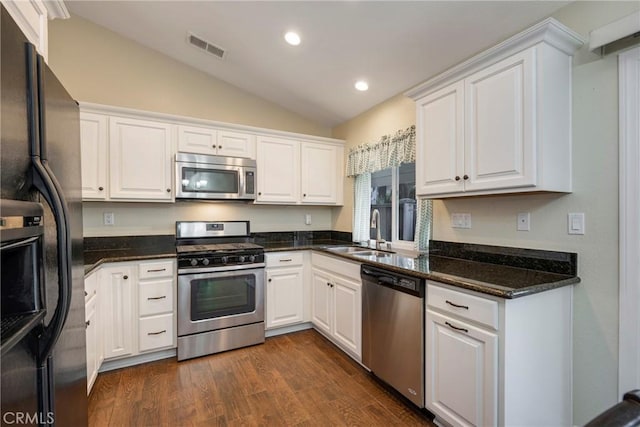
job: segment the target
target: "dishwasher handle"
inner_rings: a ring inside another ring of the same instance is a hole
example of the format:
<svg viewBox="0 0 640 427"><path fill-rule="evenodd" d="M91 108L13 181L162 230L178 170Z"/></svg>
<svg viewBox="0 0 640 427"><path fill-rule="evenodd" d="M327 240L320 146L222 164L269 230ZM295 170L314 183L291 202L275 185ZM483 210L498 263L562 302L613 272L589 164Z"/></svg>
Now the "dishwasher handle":
<svg viewBox="0 0 640 427"><path fill-rule="evenodd" d="M361 267L361 278L363 282L363 285L377 285L386 287L418 297L423 298L425 294L425 289L424 280L419 278L388 271L377 268L363 265Z"/></svg>

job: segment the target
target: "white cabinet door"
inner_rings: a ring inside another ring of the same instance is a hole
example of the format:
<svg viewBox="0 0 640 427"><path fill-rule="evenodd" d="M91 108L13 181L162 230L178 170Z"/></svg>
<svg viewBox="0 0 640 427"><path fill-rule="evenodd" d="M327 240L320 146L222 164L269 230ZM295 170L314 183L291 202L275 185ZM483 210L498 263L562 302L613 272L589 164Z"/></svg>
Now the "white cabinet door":
<svg viewBox="0 0 640 427"><path fill-rule="evenodd" d="M315 269L314 268L312 276L312 323L319 329L330 335L332 332L332 304L331 277L319 270Z"/></svg>
<svg viewBox="0 0 640 427"><path fill-rule="evenodd" d="M103 304L105 324L104 329L104 359L129 355L134 352L134 339L136 332L137 318L134 305L136 285L132 266L120 266L116 264L102 268L99 273L99 282Z"/></svg>
<svg viewBox="0 0 640 427"><path fill-rule="evenodd" d="M496 334L427 309L426 324L426 406L450 424L456 426L497 426L498 354L498 338Z"/></svg>
<svg viewBox="0 0 640 427"><path fill-rule="evenodd" d="M300 145L299 141L266 137L258 137L257 146L257 157L258 191L257 202L293 203L297 203L299 199L300 167Z"/></svg>
<svg viewBox="0 0 640 427"><path fill-rule="evenodd" d="M340 278L334 278L331 282L333 313L333 336L343 347L349 350L359 358L361 357L361 339L362 317L361 312L362 304L360 284Z"/></svg>
<svg viewBox="0 0 640 427"><path fill-rule="evenodd" d="M110 117L109 137L111 173L110 178L110 195L112 199L120 199L156 201L172 201L172 125L158 122L116 117Z"/></svg>
<svg viewBox="0 0 640 427"><path fill-rule="evenodd" d="M98 341L102 336L98 337L98 331L96 322L97 316L96 308L97 304L97 298L95 296L86 303L85 308L86 344L87 394L89 394L97 376L99 367L98 350Z"/></svg>
<svg viewBox="0 0 640 427"><path fill-rule="evenodd" d="M465 143L465 174L469 177L465 182L465 191L518 187L536 185L536 156L534 139L535 133L535 96L534 92L535 72L534 49L528 49L522 52L470 76L465 81L466 126Z"/></svg>
<svg viewBox="0 0 640 427"><path fill-rule="evenodd" d="M80 119L81 151L82 196L83 200L105 200L108 195L107 183L108 155L108 117L104 115L82 112L80 112Z"/></svg>
<svg viewBox="0 0 640 427"><path fill-rule="evenodd" d="M337 146L319 143L303 142L301 146L301 181L302 203L336 204L337 200L337 188L338 174L342 172L338 167Z"/></svg>
<svg viewBox="0 0 640 427"><path fill-rule="evenodd" d="M298 267L286 268L267 269L266 298L266 329L298 323L303 321L303 266Z"/></svg>
<svg viewBox="0 0 640 427"><path fill-rule="evenodd" d="M217 136L217 141L218 149L217 154L223 156L228 156L250 158L255 159L256 156L255 151L256 140L255 136L250 134L223 130L219 130Z"/></svg>
<svg viewBox="0 0 640 427"><path fill-rule="evenodd" d="M178 151L202 154L215 155L217 152L217 130L209 128L178 125Z"/></svg>
<svg viewBox="0 0 640 427"><path fill-rule="evenodd" d="M434 195L446 193L462 192L464 187L464 107L463 82L457 82L417 101L418 121L418 127L420 131L417 136L416 153L416 191L418 195Z"/></svg>

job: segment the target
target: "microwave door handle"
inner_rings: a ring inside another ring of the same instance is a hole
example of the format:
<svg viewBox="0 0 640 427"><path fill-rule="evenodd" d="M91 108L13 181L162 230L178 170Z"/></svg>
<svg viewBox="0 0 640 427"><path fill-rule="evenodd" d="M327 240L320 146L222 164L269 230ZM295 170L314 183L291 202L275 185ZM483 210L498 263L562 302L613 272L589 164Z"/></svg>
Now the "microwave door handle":
<svg viewBox="0 0 640 427"><path fill-rule="evenodd" d="M245 173L243 168L239 167L237 169L236 168L239 182L239 189L238 194L239 198L244 198L246 195L245 185L246 185L244 173Z"/></svg>
<svg viewBox="0 0 640 427"><path fill-rule="evenodd" d="M39 341L38 362L40 366L44 366L54 347L61 333L69 311L71 299L71 243L68 219L68 208L60 190L60 185L48 166L46 157L44 163L40 157L40 151L46 143L44 120L39 127L35 117L44 116L44 97L39 92L44 90L43 83L43 71L44 64L42 58L38 56L33 45L27 44L27 60L29 69L27 95L28 99L30 128L29 136L32 158L32 165L31 172L32 184L43 196L50 206L55 219L56 229L58 260L58 302L51 320L45 328Z"/></svg>

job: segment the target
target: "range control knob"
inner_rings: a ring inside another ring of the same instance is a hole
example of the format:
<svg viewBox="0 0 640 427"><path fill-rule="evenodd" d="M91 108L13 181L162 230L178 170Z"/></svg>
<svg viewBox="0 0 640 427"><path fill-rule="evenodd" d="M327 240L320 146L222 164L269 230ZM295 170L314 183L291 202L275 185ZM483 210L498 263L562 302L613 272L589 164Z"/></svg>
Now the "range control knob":
<svg viewBox="0 0 640 427"><path fill-rule="evenodd" d="M227 264L229 259L228 256L224 256L220 258L222 259L221 260L223 264Z"/></svg>
<svg viewBox="0 0 640 427"><path fill-rule="evenodd" d="M209 265L210 262L209 259L205 258L202 260L202 264L206 266Z"/></svg>
<svg viewBox="0 0 640 427"><path fill-rule="evenodd" d="M191 267L192 266L196 266L198 264L198 260L194 258L190 260Z"/></svg>
<svg viewBox="0 0 640 427"><path fill-rule="evenodd" d="M239 258L238 258L240 263L246 262L245 261L246 257L244 256L239 256Z"/></svg>
<svg viewBox="0 0 640 427"><path fill-rule="evenodd" d="M249 262L254 263L256 258L255 255L250 255L249 258Z"/></svg>

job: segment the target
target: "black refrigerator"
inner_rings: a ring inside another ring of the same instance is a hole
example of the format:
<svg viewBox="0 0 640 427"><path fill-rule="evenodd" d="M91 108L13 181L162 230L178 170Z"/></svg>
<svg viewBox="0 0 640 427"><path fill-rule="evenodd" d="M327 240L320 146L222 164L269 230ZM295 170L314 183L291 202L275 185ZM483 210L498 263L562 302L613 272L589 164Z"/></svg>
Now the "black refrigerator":
<svg viewBox="0 0 640 427"><path fill-rule="evenodd" d="M1 425L36 425L87 426L86 355L83 258L79 112L78 106L17 26L4 7L1 6L0 117L0 195L3 200L37 202L43 206L42 268L42 298L46 311L40 324L21 342L3 349L1 359ZM2 293L10 292L9 279L3 272ZM3 344L5 339L3 318Z"/></svg>

